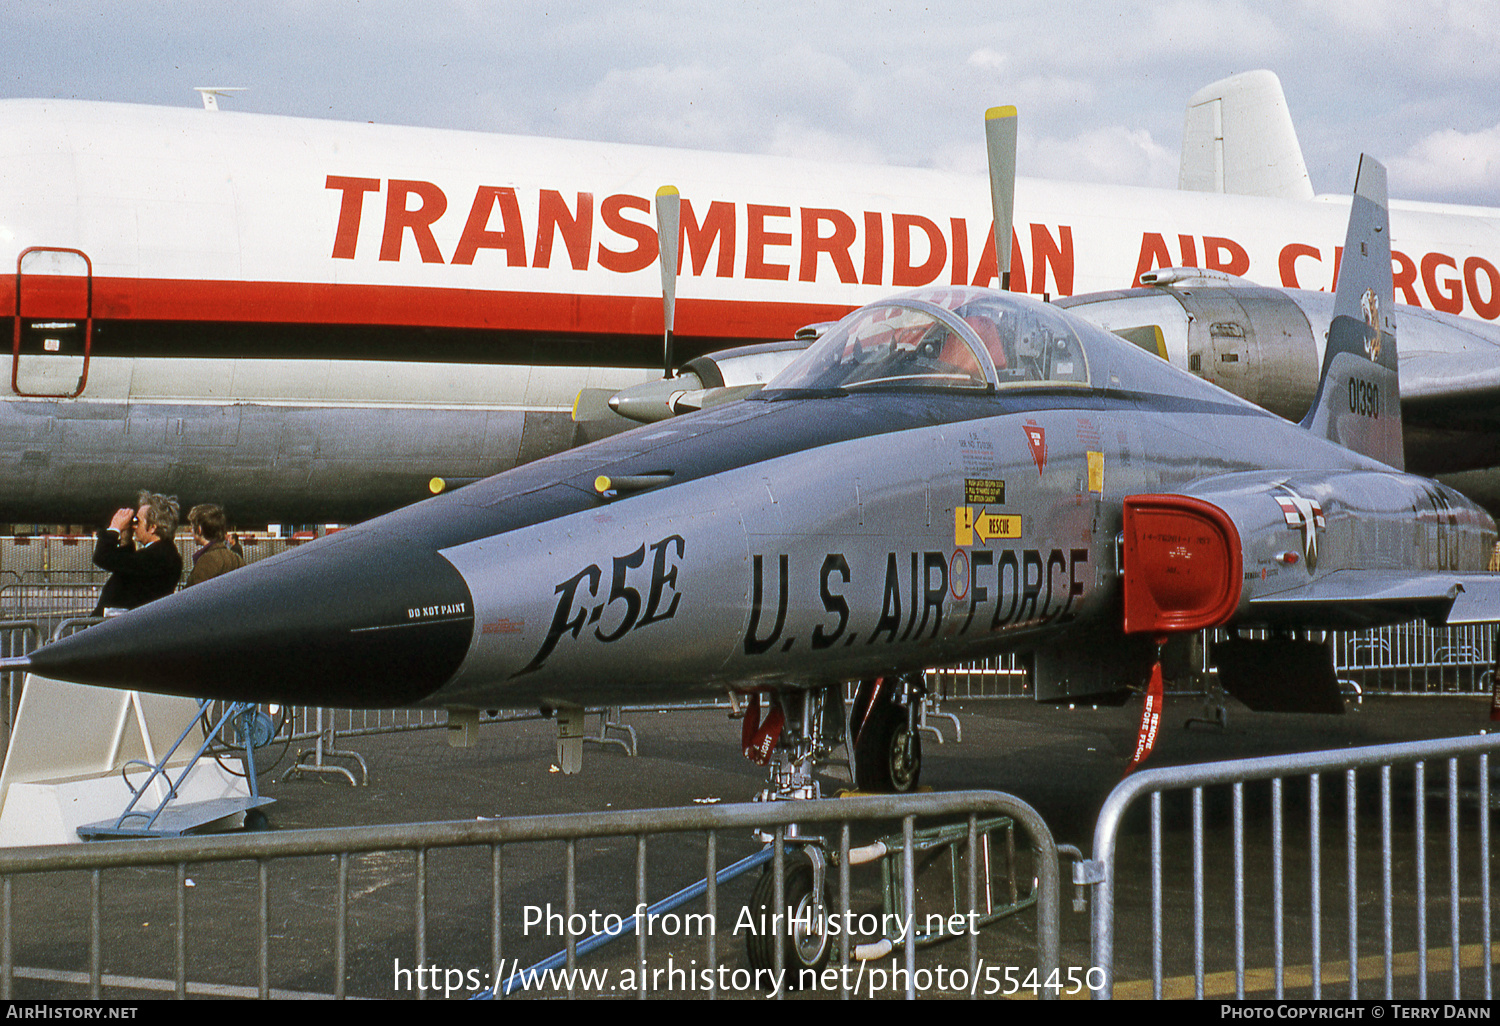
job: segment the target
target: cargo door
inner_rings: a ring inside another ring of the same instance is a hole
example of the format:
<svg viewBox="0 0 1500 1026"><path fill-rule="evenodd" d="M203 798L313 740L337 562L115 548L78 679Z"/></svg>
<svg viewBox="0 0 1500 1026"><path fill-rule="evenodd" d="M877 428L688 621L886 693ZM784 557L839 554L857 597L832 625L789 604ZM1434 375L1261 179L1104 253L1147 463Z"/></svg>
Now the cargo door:
<svg viewBox="0 0 1500 1026"><path fill-rule="evenodd" d="M17 260L16 289L11 386L14 394L27 397L70 398L80 395L86 386L92 338L92 270L90 260L81 250L33 246L22 251Z"/></svg>

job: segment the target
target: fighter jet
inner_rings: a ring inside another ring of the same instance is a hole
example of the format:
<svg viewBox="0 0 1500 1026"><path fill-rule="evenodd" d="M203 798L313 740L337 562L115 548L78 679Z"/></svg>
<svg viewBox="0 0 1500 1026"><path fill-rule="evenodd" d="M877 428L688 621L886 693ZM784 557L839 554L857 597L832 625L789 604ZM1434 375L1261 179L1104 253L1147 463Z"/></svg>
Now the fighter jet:
<svg viewBox="0 0 1500 1026"><path fill-rule="evenodd" d="M1223 685L1260 709L1336 708L1330 649L1302 633L1422 618L1446 623L1500 620L1500 578L1483 573L1497 534L1489 514L1449 487L1404 473L1384 167L1361 162L1320 384L1308 416L1296 425L1184 371L1063 309L1014 293L963 287L919 288L856 309L754 396L642 427L477 482L148 605L6 664L76 682L218 698L348 707L430 706L461 710L650 702L732 693L749 703L742 740L748 755L773 766L769 797L817 795L813 767L832 741L848 736L861 785L912 788L921 762L911 715L923 668L1015 651L1031 655L1037 699L1069 699L1144 683L1166 640L1215 626L1237 634L1217 651ZM846 735L840 688L861 681Z"/></svg>

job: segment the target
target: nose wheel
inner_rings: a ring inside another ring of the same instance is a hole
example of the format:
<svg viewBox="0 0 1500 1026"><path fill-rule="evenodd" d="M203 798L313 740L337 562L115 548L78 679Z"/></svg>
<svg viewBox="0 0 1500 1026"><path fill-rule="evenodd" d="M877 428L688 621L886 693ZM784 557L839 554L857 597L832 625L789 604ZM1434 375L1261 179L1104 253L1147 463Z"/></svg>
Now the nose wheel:
<svg viewBox="0 0 1500 1026"><path fill-rule="evenodd" d="M825 864L821 851L810 846L794 859L789 858L784 877L784 905L776 902L774 871L768 867L757 883L748 908L756 927L747 940L747 954L752 970L774 972L776 965L776 947L781 945L787 990L797 989L805 971L819 974L830 960L831 942L826 925L827 912L831 904L826 882Z"/></svg>

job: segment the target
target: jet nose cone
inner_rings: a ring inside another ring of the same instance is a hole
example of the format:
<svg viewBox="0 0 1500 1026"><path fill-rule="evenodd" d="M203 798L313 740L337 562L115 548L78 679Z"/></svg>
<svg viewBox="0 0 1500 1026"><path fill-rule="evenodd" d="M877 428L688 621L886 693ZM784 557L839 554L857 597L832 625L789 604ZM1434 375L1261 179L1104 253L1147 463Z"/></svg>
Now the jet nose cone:
<svg viewBox="0 0 1500 1026"><path fill-rule="evenodd" d="M42 648L30 657L33 672L80 683L211 698L370 708L410 705L432 693L454 674L473 640L473 600L460 573L432 549L389 535L355 528L187 589Z"/></svg>

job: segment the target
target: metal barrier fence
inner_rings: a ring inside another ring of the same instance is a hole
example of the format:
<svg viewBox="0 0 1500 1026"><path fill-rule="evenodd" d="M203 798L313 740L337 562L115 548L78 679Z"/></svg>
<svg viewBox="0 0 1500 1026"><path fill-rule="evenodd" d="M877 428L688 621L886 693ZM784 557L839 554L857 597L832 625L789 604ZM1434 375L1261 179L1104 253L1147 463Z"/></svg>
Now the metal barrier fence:
<svg viewBox="0 0 1500 1026"><path fill-rule="evenodd" d="M1376 629L1335 635L1335 667L1340 677L1358 682L1364 693L1422 694L1427 693L1488 694L1495 657L1495 625L1434 628L1415 622Z"/></svg>
<svg viewBox="0 0 1500 1026"><path fill-rule="evenodd" d="M1015 654L1004 654L958 666L928 670L928 688L941 700L963 700L987 698L1030 698L1029 673L1023 660Z"/></svg>
<svg viewBox="0 0 1500 1026"><path fill-rule="evenodd" d="M39 623L0 619L0 657L12 657L26 654L38 647L44 636ZM0 758L7 751L24 675L19 671L0 671Z"/></svg>
<svg viewBox="0 0 1500 1026"><path fill-rule="evenodd" d="M1324 985L1347 986L1347 998L1359 998L1361 978L1377 978L1385 999L1396 997L1396 977L1415 977L1415 998L1428 997L1429 976L1447 977L1452 997L1492 997L1493 966L1491 905L1489 753L1500 748L1496 735L1145 770L1122 781L1105 802L1096 827L1093 860L1079 865L1075 880L1094 885L1092 956L1104 975L1096 997L1112 997L1122 956L1114 935L1115 920L1125 905L1150 908L1150 974L1153 997L1186 997L1185 982L1167 986L1167 969L1191 975L1194 997L1230 997L1268 990L1280 1000L1291 990L1321 999ZM1328 788L1328 805L1344 804L1343 866L1322 866L1323 774L1342 774L1344 786ZM1429 894L1428 857L1440 850L1427 831L1427 804L1441 797L1446 815L1446 867L1446 891ZM1133 835L1126 818L1139 800L1149 796L1149 858L1125 868L1122 841ZM1163 848L1163 795L1189 799L1190 809L1174 808L1169 815L1191 821L1190 852ZM1247 937L1270 931L1272 969L1247 972ZM1427 790L1426 763L1446 759L1446 785L1436 796ZM1246 834L1246 804L1253 800L1269 820L1269 833ZM1446 930L1447 948L1430 949L1428 926L1434 916ZM1287 805L1306 803L1306 834L1287 822ZM1205 799L1216 805L1218 822L1212 831L1205 826ZM1378 793L1371 802L1372 784L1357 771L1378 769ZM1342 959L1324 962L1324 931ZM1289 912L1298 892L1308 896L1307 908ZM1460 759L1472 759L1465 789ZM1190 928L1180 907L1191 896ZM1247 870L1254 870L1258 886L1247 887ZM1398 786L1410 801L1394 804ZM1164 910L1168 893L1180 906ZM1258 879L1268 866L1270 880Z"/></svg>
<svg viewBox="0 0 1500 1026"><path fill-rule="evenodd" d="M109 575L92 564L94 538L85 536L0 536L0 618L20 619L64 613L75 615L94 609L101 588ZM244 535L241 540L246 562L252 562L278 554L303 540L278 537ZM192 556L197 547L191 535L179 534L175 541L184 563L184 580L192 565Z"/></svg>
<svg viewBox="0 0 1500 1026"><path fill-rule="evenodd" d="M882 823L899 822L895 856L882 856L897 887L883 889L909 927L926 921L918 907L916 823L958 817L964 883L955 863L951 892L937 892L938 918L983 916L992 886L988 848L978 846L981 817L1008 817L1030 838L1011 874L1035 882L1034 979L1058 979L1060 883L1057 850L1045 823L1021 800L996 792L978 792L651 810L0 850L0 998L14 999L18 982L42 981L56 997L64 985L91 998L148 992L255 996L412 996L475 994L518 980L532 996L585 990L653 996L665 973L669 989L709 997L744 992L744 964L730 948L745 914L722 911L743 898L744 885L722 879L730 862L765 848L749 831L772 833L770 865L747 906L758 914L799 905L795 894L812 892L807 856L792 851L818 829L828 830L827 901L840 923L859 923L882 892L853 884L850 867L862 857L851 841L851 827L865 834ZM579 973L585 934L621 925L621 917L599 916L599 904L634 876L635 911L702 868L705 902L693 935L652 918L592 976ZM952 969L941 987L911 942L898 949L900 965L883 967L884 993L971 992L971 986L996 984L979 956L977 930L951 930L967 935L966 970ZM826 976L795 981L848 995L874 980L852 964L854 944L846 939ZM524 969L563 945L558 974L528 977ZM225 950L253 922L252 952ZM785 967L790 948L777 939L771 972ZM548 927L538 939L526 927L544 922ZM242 966L253 980L227 977Z"/></svg>
<svg viewBox="0 0 1500 1026"><path fill-rule="evenodd" d="M1360 631L1333 633L1335 674L1356 694L1489 694L1495 655L1495 625L1473 625L1435 628L1418 621ZM942 699L1016 698L1031 697L1029 672L1023 659L1010 653L958 666L928 670L930 688ZM1204 690L1206 676L1213 672L1211 646L1198 646L1204 662L1190 678L1173 682L1178 692L1199 693Z"/></svg>
<svg viewBox="0 0 1500 1026"><path fill-rule="evenodd" d="M77 580L80 575L102 573L91 564L95 539L89 536L46 535L0 536L0 571L40 583L51 580L61 583Z"/></svg>
<svg viewBox="0 0 1500 1026"><path fill-rule="evenodd" d="M0 537L0 574L24 577L39 583L50 581L66 584L84 574L101 582L108 575L94 566L92 560L95 538L90 535L16 535ZM241 532L240 539L246 561L251 562L277 554L308 539L283 537ZM196 545L190 533L180 529L176 542L186 561L190 560Z"/></svg>

